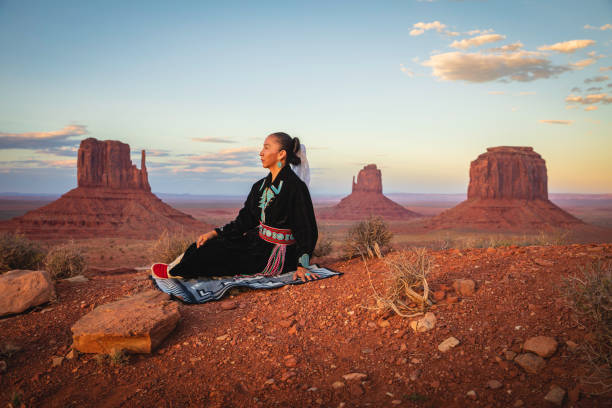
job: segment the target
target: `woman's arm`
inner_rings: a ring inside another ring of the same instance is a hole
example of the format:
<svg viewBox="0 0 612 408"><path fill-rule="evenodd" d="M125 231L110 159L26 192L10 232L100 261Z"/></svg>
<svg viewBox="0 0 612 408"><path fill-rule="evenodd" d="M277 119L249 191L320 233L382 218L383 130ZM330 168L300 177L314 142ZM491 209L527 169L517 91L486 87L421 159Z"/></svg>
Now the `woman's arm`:
<svg viewBox="0 0 612 408"><path fill-rule="evenodd" d="M310 194L307 187L304 183L299 183L296 190L292 204L293 213L292 220L292 228L293 234L296 240L296 250L299 260L299 264L304 267L309 266L311 256L314 251L318 236L318 231L312 202Z"/></svg>
<svg viewBox="0 0 612 408"><path fill-rule="evenodd" d="M252 186L251 190L242 208L239 212L235 220L228 223L221 227L215 228L216 236L225 237L235 237L240 236L252 228L258 225L259 221L256 214L258 207L257 202L259 185L261 184L261 180Z"/></svg>

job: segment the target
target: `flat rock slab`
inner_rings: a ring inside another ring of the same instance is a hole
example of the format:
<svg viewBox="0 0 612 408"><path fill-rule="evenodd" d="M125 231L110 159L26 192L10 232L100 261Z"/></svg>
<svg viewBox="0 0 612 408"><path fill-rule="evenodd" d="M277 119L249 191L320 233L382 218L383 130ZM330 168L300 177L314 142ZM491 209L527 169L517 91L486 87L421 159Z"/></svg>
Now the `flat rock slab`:
<svg viewBox="0 0 612 408"><path fill-rule="evenodd" d="M76 322L72 327L74 348L83 353L100 353L109 354L116 350L122 350L135 353L151 353L176 326L180 318L177 302L170 301L169 295L155 290L149 290L124 299L99 306Z"/></svg>
<svg viewBox="0 0 612 408"><path fill-rule="evenodd" d="M521 354L514 359L514 362L520 366L527 372L532 374L536 374L541 371L545 364L545 360L541 357L535 354L531 353L525 353Z"/></svg>
<svg viewBox="0 0 612 408"><path fill-rule="evenodd" d="M523 350L534 353L542 357L547 358L552 356L556 352L558 345L557 341L554 338L546 336L536 336L526 340L523 346Z"/></svg>
<svg viewBox="0 0 612 408"><path fill-rule="evenodd" d="M46 271L21 270L13 270L0 275L0 316L20 313L30 308L47 302L51 300L55 297L55 290L54 285L49 275Z"/></svg>

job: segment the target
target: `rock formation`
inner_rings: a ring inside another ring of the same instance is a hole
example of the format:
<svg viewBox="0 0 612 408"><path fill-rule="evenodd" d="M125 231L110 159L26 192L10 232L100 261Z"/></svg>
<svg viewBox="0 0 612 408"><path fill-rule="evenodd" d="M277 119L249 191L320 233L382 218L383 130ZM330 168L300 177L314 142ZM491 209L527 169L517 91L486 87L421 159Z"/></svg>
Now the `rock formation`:
<svg viewBox="0 0 612 408"><path fill-rule="evenodd" d="M107 236L146 239L157 238L164 229L171 231L199 232L207 230L211 227L167 205L151 192L145 162L145 152L142 150L141 169L137 169L131 162L129 145L118 141L100 141L93 138L82 140L78 153L77 168L78 187L62 195L58 200L18 217L0 224L0 229L17 231L36 239L81 238Z"/></svg>
<svg viewBox="0 0 612 408"><path fill-rule="evenodd" d="M504 146L490 148L471 163L467 200L431 219L427 224L429 228L437 229L456 228L476 230L517 230L526 231L558 227L566 228L583 223L548 200L546 163L531 147L517 147Z"/></svg>
<svg viewBox="0 0 612 408"><path fill-rule="evenodd" d="M335 207L323 208L317 210L317 216L326 219L349 220L360 220L365 219L371 216L379 216L385 219L391 219L395 220L419 217L420 215L407 209L384 196L382 192L382 177L381 172L375 164L370 164L361 169L357 176L357 182L353 177L352 192L349 196L343 198Z"/></svg>

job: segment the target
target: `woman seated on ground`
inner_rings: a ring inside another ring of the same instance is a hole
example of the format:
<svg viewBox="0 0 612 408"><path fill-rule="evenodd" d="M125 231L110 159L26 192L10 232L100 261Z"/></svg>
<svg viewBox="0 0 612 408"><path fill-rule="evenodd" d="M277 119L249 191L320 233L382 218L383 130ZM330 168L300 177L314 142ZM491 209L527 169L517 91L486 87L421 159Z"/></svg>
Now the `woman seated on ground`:
<svg viewBox="0 0 612 408"><path fill-rule="evenodd" d="M309 262L317 241L318 232L312 202L307 185L294 172L289 165L296 166L297 173L307 179L307 173L301 165L305 158L305 149L298 138L291 138L287 133L277 132L267 136L260 154L262 165L270 173L253 185L243 207L235 220L202 235L172 264L153 264L152 275L158 278L179 278L188 279L202 277L236 275L253 275L274 276L295 270L293 278L305 281L315 279L319 276L308 271Z"/></svg>

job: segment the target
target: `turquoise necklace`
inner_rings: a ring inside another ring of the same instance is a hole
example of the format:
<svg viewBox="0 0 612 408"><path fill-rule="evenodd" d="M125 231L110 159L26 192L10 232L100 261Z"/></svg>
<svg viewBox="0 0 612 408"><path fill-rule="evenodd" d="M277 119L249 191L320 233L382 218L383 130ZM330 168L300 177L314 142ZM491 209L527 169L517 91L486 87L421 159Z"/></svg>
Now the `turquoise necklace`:
<svg viewBox="0 0 612 408"><path fill-rule="evenodd" d="M280 193L283 183L282 179L279 184L278 188L273 185L268 186L264 189L259 201L259 208L261 208L261 212L260 219L262 223L265 223L265 210L273 199ZM265 183L265 179L260 186L260 192L263 187Z"/></svg>

